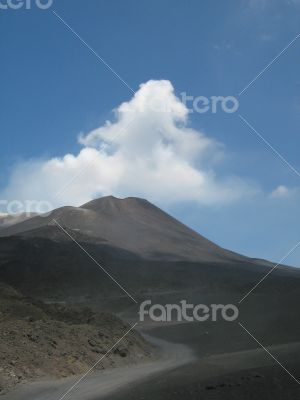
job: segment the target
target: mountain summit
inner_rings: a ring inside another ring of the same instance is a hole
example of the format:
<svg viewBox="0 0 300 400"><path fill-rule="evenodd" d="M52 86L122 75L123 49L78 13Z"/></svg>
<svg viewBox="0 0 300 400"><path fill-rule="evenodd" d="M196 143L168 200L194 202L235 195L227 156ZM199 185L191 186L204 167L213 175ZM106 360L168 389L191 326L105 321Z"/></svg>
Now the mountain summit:
<svg viewBox="0 0 300 400"><path fill-rule="evenodd" d="M121 199L111 196L107 196L89 202L79 207L64 207L54 210L47 216L36 216L30 219L1 230L1 236L22 235L27 235L39 237L47 236L47 231L57 222L63 227L69 230L69 234L82 235L85 242L98 240L116 248L125 250L147 259L164 260L174 261L179 260L200 261L204 262L233 261L245 260L246 258L222 248L197 233L146 200L134 197ZM63 238L64 233L61 232Z"/></svg>

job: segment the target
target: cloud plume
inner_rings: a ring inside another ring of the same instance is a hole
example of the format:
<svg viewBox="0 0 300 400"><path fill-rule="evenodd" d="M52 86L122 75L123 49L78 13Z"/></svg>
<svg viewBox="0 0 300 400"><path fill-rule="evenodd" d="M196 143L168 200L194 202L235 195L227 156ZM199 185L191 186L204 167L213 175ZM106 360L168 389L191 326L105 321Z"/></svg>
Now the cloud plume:
<svg viewBox="0 0 300 400"><path fill-rule="evenodd" d="M219 177L214 168L214 161L222 156L223 148L221 144L189 126L188 109L175 95L172 84L166 80L150 80L142 85L130 101L123 103L115 110L115 121L108 121L102 126L86 134L81 134L78 140L82 147L78 154L67 154L61 158L31 161L16 166L11 174L9 183L1 195L2 199L24 199L46 200L52 203L54 207L67 204L78 205L98 196L111 194L122 197L131 195L145 197L152 201L167 202L193 201L206 205L217 205L229 203L253 193L257 190L237 176Z"/></svg>

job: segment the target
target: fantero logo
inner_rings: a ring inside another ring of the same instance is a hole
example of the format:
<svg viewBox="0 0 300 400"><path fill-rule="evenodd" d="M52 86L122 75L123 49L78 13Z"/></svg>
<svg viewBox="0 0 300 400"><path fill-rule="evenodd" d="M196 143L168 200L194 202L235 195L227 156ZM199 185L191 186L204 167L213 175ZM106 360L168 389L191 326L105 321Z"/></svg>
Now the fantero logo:
<svg viewBox="0 0 300 400"><path fill-rule="evenodd" d="M22 214L26 216L30 217L32 213L40 214L40 217L47 217L53 209L52 205L49 201L45 200L22 200L24 201L16 200L4 200L0 199L0 212L10 215L18 215Z"/></svg>
<svg viewBox="0 0 300 400"><path fill-rule="evenodd" d="M10 9L15 10L24 9L29 10L33 8L34 7L44 10L49 9L53 4L53 0L0 0L0 10L6 10Z"/></svg>
<svg viewBox="0 0 300 400"><path fill-rule="evenodd" d="M163 305L159 304L152 304L151 300L147 300L140 304L139 314L140 318L140 321L144 321L147 315L152 321L159 322L170 322L175 321L180 322L184 321L189 322L204 322L209 320L215 322L222 319L223 320L229 322L235 321L239 315L239 310L234 304L213 304L209 305L201 304L193 305L195 304L190 304L185 300L180 301L180 304L167 304Z"/></svg>

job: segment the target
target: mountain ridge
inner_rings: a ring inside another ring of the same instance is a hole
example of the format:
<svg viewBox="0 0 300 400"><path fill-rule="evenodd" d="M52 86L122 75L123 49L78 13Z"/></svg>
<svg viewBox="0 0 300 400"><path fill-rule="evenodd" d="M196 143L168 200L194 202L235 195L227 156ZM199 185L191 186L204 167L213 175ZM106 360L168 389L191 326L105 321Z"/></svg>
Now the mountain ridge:
<svg viewBox="0 0 300 400"><path fill-rule="evenodd" d="M249 258L222 248L194 231L153 204L146 200L135 197L129 197L121 199L111 196L106 196L86 203L79 207L65 206L54 210L46 216L39 215L1 230L0 236L27 235L34 236L34 230L39 237L42 227L47 230L47 226L51 226L57 221L62 227L74 232L78 232L90 238L93 242L98 239L106 242L112 246L126 250L148 259L160 259L174 261L181 260L210 262L219 260L226 261L242 261L249 260Z"/></svg>

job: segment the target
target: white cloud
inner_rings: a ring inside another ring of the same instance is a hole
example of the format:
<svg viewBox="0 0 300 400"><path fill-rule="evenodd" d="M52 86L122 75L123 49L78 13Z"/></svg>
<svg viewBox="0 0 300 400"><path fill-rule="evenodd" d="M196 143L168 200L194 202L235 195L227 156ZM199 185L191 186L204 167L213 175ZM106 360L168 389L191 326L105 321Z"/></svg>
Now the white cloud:
<svg viewBox="0 0 300 400"><path fill-rule="evenodd" d="M283 185L279 185L278 187L271 192L271 197L274 198L285 198L291 195L292 191L285 186Z"/></svg>
<svg viewBox="0 0 300 400"><path fill-rule="evenodd" d="M102 126L85 135L81 134L78 140L84 148L76 155L68 154L61 158L32 161L16 166L10 178L9 184L1 194L1 199L45 200L50 201L54 207L64 204L78 205L98 196L112 194L122 197L130 195L146 197L150 200L160 202L195 201L206 205L225 204L255 193L256 188L246 183L239 177L231 176L220 179L214 170L214 160L218 159L223 150L222 144L189 127L187 107L175 96L171 82L164 80L157 81L151 80L143 84L131 100L120 105L115 111L115 122L108 121Z"/></svg>

